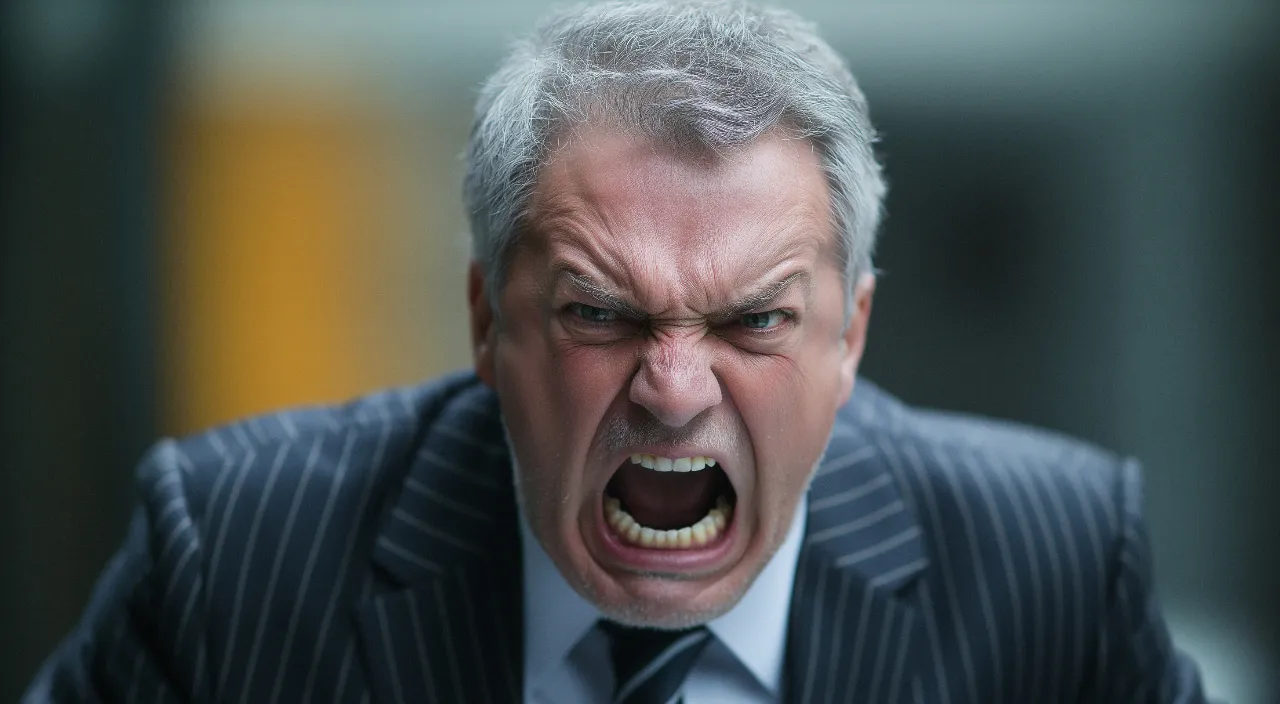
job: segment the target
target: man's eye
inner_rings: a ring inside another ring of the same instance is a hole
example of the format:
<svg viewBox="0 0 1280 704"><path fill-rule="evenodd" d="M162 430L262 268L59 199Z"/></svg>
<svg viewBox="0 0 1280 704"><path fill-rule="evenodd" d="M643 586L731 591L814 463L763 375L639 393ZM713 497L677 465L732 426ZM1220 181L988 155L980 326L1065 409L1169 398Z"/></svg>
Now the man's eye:
<svg viewBox="0 0 1280 704"><path fill-rule="evenodd" d="M573 303L572 308L573 312L584 321L595 323L607 323L616 321L618 317L617 313L609 309L578 303Z"/></svg>
<svg viewBox="0 0 1280 704"><path fill-rule="evenodd" d="M780 325L787 319L786 313L780 310L771 310L762 312L745 314L741 318L741 323L745 328L759 330L766 330L771 329Z"/></svg>

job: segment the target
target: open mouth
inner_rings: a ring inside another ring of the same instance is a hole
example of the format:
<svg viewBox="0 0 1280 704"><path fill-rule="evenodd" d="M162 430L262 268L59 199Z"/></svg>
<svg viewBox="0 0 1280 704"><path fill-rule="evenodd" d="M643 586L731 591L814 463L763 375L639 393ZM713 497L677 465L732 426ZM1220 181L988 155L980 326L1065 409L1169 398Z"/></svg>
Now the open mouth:
<svg viewBox="0 0 1280 704"><path fill-rule="evenodd" d="M722 541L732 521L736 495L726 474L713 458L703 456L672 458L634 453L615 473L603 493L604 517L611 531L621 542L638 548L672 550L697 550L713 546Z"/></svg>

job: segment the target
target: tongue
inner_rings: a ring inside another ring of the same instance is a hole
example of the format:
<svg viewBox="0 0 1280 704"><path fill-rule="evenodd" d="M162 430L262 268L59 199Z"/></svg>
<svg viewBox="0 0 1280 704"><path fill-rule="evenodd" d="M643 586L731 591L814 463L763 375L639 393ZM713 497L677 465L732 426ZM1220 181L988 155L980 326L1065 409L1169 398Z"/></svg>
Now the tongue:
<svg viewBox="0 0 1280 704"><path fill-rule="evenodd" d="M724 474L718 467L695 472L658 472L628 463L619 469L610 483L608 492L619 499L627 511L641 525L661 530L690 526L705 516L721 491Z"/></svg>

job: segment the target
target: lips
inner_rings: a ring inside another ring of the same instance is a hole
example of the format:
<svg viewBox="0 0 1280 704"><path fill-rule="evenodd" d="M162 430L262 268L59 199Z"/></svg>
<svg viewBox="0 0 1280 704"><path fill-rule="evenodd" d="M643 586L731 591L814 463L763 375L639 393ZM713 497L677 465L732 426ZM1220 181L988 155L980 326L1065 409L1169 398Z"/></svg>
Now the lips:
<svg viewBox="0 0 1280 704"><path fill-rule="evenodd" d="M645 550L696 551L720 543L732 520L736 496L727 476L714 458L703 456L670 458L659 455L637 454L622 464L608 484L603 497L603 516L612 535L622 543Z"/></svg>

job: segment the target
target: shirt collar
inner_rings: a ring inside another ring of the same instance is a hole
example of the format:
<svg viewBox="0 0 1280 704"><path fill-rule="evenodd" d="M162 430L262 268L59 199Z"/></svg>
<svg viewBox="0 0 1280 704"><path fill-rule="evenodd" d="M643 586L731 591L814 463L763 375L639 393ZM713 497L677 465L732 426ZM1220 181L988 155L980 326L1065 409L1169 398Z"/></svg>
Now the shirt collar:
<svg viewBox="0 0 1280 704"><path fill-rule="evenodd" d="M804 532L807 509L807 494L802 494L786 538L767 565L734 608L708 624L708 628L718 638L773 696L780 693L789 614L794 580Z"/></svg>
<svg viewBox="0 0 1280 704"><path fill-rule="evenodd" d="M780 692L788 621L794 578L804 532L808 496L802 495L786 538L772 558L733 609L708 624L709 629L751 673L764 688L775 696ZM598 609L571 588L532 532L521 511L525 618L524 655L526 676L532 685L563 663L579 640L588 633L602 616Z"/></svg>
<svg viewBox="0 0 1280 704"><path fill-rule="evenodd" d="M524 651L526 686L536 685L541 678L549 674L562 663L579 640L590 631L601 617L599 610L570 587L554 563L533 534L521 511L521 530L523 557L524 628Z"/></svg>

